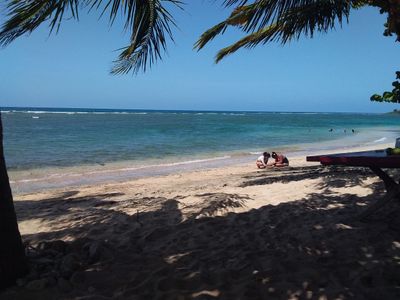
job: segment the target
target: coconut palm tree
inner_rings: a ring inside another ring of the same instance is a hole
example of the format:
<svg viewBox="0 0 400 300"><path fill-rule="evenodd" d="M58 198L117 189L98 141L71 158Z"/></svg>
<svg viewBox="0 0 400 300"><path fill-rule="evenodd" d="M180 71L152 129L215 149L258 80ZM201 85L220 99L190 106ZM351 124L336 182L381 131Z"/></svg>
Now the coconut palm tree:
<svg viewBox="0 0 400 300"><path fill-rule="evenodd" d="M58 31L64 18L68 13L72 19L78 19L79 13L84 10L99 10L102 16L107 15L112 26L117 16L123 16L125 20L124 28L131 34L128 45L122 49L112 68L112 74L136 73L152 65L156 60L161 59L166 48L168 39L173 40L171 26L175 25L174 20L168 9L174 7L181 8L182 2L178 0L6 0L8 18L0 30L0 45L5 46L24 34L31 33L43 23L48 23L51 31ZM238 28L246 35L242 38L217 53L216 62L242 48L250 48L270 42L278 42L285 44L302 36L312 37L317 32L325 33L348 21L351 11L364 6L373 6L379 8L382 13L387 13L388 19L384 35L395 35L400 41L400 0L238 0L224 0L223 5L233 8L232 14L225 20L205 32L194 46L199 50L218 35L222 34L231 26ZM0 286L9 283L25 273L26 267L22 244L17 225L2 147L2 127L0 126L0 239ZM400 84L395 82L393 91L382 96L376 95L375 100L399 102L399 90ZM13 271L9 266L18 266Z"/></svg>

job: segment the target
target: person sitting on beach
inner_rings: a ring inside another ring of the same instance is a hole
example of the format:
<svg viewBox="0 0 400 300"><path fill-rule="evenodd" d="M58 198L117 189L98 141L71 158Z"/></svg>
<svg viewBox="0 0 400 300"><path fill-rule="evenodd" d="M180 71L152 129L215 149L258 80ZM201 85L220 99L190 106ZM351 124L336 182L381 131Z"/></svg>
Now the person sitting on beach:
<svg viewBox="0 0 400 300"><path fill-rule="evenodd" d="M275 160L275 161L272 165L276 167L282 167L287 166L289 165L289 161L286 156L283 155L279 153L273 152L272 153L272 158L276 159Z"/></svg>
<svg viewBox="0 0 400 300"><path fill-rule="evenodd" d="M262 156L261 154L260 158L259 156L256 162L256 166L260 169L266 168L267 166L268 160L270 157L271 156L270 153L266 152L264 152Z"/></svg>

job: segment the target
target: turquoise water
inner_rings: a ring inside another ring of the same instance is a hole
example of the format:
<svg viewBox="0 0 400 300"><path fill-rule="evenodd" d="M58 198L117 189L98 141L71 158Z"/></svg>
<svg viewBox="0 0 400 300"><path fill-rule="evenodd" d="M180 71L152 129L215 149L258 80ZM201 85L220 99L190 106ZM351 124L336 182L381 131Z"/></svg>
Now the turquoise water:
<svg viewBox="0 0 400 300"><path fill-rule="evenodd" d="M365 144L392 138L400 133L400 117L381 114L306 113L250 112L157 111L117 110L63 109L2 108L7 165L10 170L26 170L47 167L67 167L83 165L102 165L117 161L131 161L135 162L154 161L162 162L179 161L254 153L269 149L297 149L301 145L312 143L334 145L338 140L341 147L344 140L356 144Z"/></svg>

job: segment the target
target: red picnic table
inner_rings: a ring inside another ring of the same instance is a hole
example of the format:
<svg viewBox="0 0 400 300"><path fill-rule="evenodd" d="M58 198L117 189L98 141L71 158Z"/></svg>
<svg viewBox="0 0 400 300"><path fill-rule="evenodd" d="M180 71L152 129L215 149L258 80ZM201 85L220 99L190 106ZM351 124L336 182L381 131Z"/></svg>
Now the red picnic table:
<svg viewBox="0 0 400 300"><path fill-rule="evenodd" d="M385 183L386 195L369 207L366 211L362 213L361 218L365 218L389 202L395 199L399 199L400 193L400 184L398 183L385 172L381 168L400 168L400 155L388 155L386 149L377 150L334 154L310 156L305 157L307 161L315 162L319 162L323 165L336 165L349 166L368 167Z"/></svg>

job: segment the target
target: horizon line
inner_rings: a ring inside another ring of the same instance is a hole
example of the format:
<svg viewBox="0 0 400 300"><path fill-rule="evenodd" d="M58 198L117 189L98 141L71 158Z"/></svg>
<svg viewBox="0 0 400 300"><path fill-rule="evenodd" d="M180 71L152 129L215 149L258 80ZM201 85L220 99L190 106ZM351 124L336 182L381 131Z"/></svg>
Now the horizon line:
<svg viewBox="0 0 400 300"><path fill-rule="evenodd" d="M64 109L69 110L79 110L77 109L86 110L113 111L152 111L159 112L161 111L170 112L230 112L258 113L329 113L336 114L334 113L343 114L349 113L370 114L383 114L393 112L393 110L385 112L374 112L340 111L297 111L261 110L224 110L218 109L214 110L202 109L163 109L141 108L100 108L78 107L59 107L37 106L0 106L0 111L4 113L3 109L40 109L46 110L47 109L56 110L60 110Z"/></svg>

